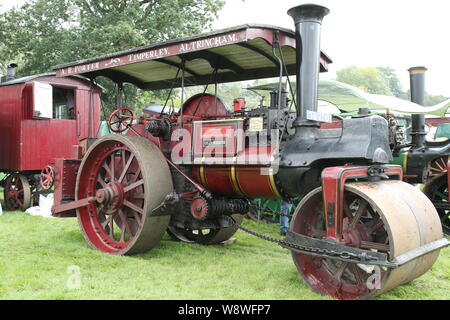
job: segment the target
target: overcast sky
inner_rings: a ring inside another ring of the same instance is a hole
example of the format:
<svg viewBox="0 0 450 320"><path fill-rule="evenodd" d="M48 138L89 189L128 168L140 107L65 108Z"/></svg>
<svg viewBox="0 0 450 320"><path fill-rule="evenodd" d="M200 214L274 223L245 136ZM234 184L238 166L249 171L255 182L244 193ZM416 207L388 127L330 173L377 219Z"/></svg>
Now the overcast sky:
<svg viewBox="0 0 450 320"><path fill-rule="evenodd" d="M350 65L363 66L391 66L396 70L401 79L404 90L409 88L407 69L412 66L426 66L429 70L427 74L427 91L432 94L450 95L450 1L446 0L314 0L307 1L294 0L226 0L226 5L219 15L219 19L213 24L214 30L246 23L264 23L294 29L293 21L286 13L288 9L299 4L312 2L326 6L332 11L324 20L322 31L322 48L333 60L328 77L334 77L336 70ZM0 0L0 11L25 1Z"/></svg>
<svg viewBox="0 0 450 320"><path fill-rule="evenodd" d="M322 50L332 58L333 62L330 66L329 76L334 77L336 70L350 65L363 66L390 66L396 70L402 81L403 89L409 89L409 81L407 69L412 66L424 66L428 68L426 88L429 93L450 96L450 1L446 0L314 0L307 1L295 0L227 0L226 5L220 13L218 21L214 24L214 28L221 28L250 22L270 24L294 29L293 19L285 13L289 8L304 3L315 3L324 5L330 9L330 14L324 18L322 30Z"/></svg>

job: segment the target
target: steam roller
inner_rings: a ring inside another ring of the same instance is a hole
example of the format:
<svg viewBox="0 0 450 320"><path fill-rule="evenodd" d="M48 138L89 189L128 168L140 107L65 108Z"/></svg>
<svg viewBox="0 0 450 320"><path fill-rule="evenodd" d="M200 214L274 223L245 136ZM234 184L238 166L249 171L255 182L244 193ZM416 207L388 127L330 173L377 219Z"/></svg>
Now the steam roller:
<svg viewBox="0 0 450 320"><path fill-rule="evenodd" d="M63 77L76 73L91 78L107 75L117 82L126 81L145 89L170 89L166 101L170 101L173 87L178 84L181 88L181 105L179 109L164 106L144 108L144 115L137 116L121 106L110 118L110 127L121 135L107 135L92 142L71 176L64 176L64 170L56 168L56 190L61 180L77 177L73 200L55 204L52 209L54 215L77 216L86 241L95 249L114 254L133 254L145 252L155 247L167 231L172 238L189 243L211 245L227 240L239 229L273 242L290 251L301 277L317 292L341 299L363 299L376 296L418 277L431 268L441 248L447 246L436 210L428 198L417 189L404 182L401 166L389 164L393 158L389 143L387 120L377 115L363 114L342 120L342 128L322 128L321 123L331 120L316 109L319 72L325 72L331 60L320 51L320 31L323 17L330 11L324 7L307 3L288 10L295 23L295 32L272 26L247 25L136 49L55 67L58 76ZM275 239L247 229L240 224L255 198L292 200L303 198L297 207L285 239ZM235 98L232 111L216 94L206 93L208 81L216 83L277 76L281 87L271 94L270 104L246 108L242 98ZM296 74L296 88L290 88L294 101L290 103L281 88L283 77ZM196 82L205 85L204 92L184 100L184 86Z"/></svg>

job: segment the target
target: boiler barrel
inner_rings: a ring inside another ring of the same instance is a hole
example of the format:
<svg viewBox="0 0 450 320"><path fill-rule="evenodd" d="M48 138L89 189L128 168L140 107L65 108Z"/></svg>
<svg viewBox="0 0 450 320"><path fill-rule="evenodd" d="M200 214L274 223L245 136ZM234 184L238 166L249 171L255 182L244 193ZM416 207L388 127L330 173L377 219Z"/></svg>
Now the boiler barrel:
<svg viewBox="0 0 450 320"><path fill-rule="evenodd" d="M252 198L277 199L282 198L276 185L274 176L268 167L258 166L195 166L192 171L194 179L216 195L221 196L232 196Z"/></svg>

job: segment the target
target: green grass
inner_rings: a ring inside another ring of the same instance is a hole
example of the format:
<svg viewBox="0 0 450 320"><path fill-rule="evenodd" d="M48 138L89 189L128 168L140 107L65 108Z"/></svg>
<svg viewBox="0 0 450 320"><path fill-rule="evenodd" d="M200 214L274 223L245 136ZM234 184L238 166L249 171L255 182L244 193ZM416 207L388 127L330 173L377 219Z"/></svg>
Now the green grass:
<svg viewBox="0 0 450 320"><path fill-rule="evenodd" d="M156 248L147 253L134 256L114 256L90 249L84 240L76 220L71 218L61 219L30 216L20 212L5 212L0 218L0 299L271 299L330 299L315 293L300 279L289 252L276 245L261 240L240 231L235 235L237 242L229 246L202 246L170 241L167 234ZM408 284L390 291L378 299L450 299L450 247L441 252L439 260L428 273ZM79 265L81 272L81 289L69 290L66 284L69 277L67 270L70 265ZM245 220L245 226L277 237L278 226Z"/></svg>

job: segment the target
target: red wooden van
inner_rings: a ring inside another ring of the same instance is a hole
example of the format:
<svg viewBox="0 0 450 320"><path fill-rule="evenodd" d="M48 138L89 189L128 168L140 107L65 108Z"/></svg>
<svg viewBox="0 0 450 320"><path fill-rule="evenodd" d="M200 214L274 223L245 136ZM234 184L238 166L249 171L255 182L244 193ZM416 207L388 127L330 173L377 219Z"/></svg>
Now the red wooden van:
<svg viewBox="0 0 450 320"><path fill-rule="evenodd" d="M55 173L51 165L57 158L72 159L77 159L81 157L83 147L88 139L97 136L100 122L100 98L101 88L84 78L75 76L63 78L58 78L52 73L13 79L0 83L0 171L6 174L1 182L4 188L4 199L6 208L10 210L24 210L33 204L33 200L39 193L50 189L54 181Z"/></svg>

